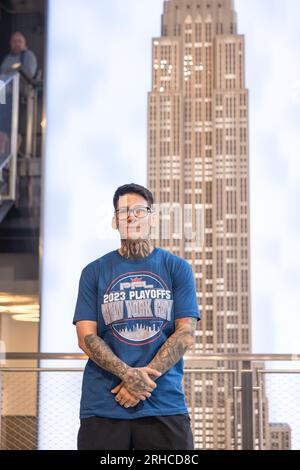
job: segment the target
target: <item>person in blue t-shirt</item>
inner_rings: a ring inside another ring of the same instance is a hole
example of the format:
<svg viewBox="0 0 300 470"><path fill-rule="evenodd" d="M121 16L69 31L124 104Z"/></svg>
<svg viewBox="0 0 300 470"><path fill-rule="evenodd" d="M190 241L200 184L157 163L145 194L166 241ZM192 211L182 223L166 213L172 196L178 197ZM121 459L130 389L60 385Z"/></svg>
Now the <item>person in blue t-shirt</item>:
<svg viewBox="0 0 300 470"><path fill-rule="evenodd" d="M189 450L193 449L193 438L182 385L183 371L183 354L194 344L197 322L200 318L193 273L190 264L182 258L152 244L151 233L157 222L152 193L145 187L133 183L120 186L114 194L113 201L115 211L112 222L113 228L119 231L121 242L120 248L110 252L90 263L82 270L76 307L73 322L76 326L79 346L90 357L84 370L80 411L81 424L78 434L78 450Z"/></svg>

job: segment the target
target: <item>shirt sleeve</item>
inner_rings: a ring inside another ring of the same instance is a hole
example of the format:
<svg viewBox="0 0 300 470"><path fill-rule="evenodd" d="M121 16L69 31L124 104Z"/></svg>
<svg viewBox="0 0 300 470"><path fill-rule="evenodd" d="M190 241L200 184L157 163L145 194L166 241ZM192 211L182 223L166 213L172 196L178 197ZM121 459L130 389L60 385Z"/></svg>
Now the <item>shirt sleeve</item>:
<svg viewBox="0 0 300 470"><path fill-rule="evenodd" d="M37 61L35 56L33 52L29 50L26 50L26 52L23 63L22 68L27 75L31 78L33 78L36 73L37 69Z"/></svg>
<svg viewBox="0 0 300 470"><path fill-rule="evenodd" d="M201 313L198 305L196 291L195 281L194 277L193 272L189 263L183 260L182 264L174 270L173 292L174 308L174 320L181 318L188 317L194 317L198 319L198 322L201 318Z"/></svg>
<svg viewBox="0 0 300 470"><path fill-rule="evenodd" d="M94 321L98 321L97 314L97 283L94 266L88 264L82 271L79 283L79 288L73 321L74 326L77 321L83 320Z"/></svg>

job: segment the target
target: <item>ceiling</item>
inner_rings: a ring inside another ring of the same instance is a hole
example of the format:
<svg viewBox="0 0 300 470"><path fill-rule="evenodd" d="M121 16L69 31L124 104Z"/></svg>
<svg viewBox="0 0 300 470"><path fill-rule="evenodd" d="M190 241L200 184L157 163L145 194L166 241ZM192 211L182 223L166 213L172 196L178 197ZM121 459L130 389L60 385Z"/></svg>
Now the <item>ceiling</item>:
<svg viewBox="0 0 300 470"><path fill-rule="evenodd" d="M1 8L7 12L12 14L17 13L41 12L44 11L46 4L46 0L0 0L0 8Z"/></svg>

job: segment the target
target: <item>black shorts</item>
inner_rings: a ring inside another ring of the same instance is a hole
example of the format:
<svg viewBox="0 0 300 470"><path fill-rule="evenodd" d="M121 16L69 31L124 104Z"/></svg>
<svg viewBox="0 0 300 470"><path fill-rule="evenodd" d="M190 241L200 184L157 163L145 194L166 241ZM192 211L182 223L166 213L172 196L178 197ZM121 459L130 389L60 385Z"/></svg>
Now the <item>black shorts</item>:
<svg viewBox="0 0 300 470"><path fill-rule="evenodd" d="M133 420L115 419L111 419L100 417L91 417L82 419L78 435L78 450L194 450L193 441L193 437L190 424L190 418L188 414L179 414L181 415L158 416L138 418Z"/></svg>

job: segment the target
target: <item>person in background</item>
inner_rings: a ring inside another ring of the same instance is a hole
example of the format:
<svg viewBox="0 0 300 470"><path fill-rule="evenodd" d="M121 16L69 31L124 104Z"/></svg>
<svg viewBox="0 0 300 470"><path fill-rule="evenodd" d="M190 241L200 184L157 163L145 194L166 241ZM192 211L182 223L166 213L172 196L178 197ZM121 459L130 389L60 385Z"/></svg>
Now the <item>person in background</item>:
<svg viewBox="0 0 300 470"><path fill-rule="evenodd" d="M4 59L0 67L0 72L1 76L6 75L13 73L13 66L17 64L21 64L21 69L30 79L35 78L37 71L38 67L37 60L33 52L27 48L26 39L21 32L16 32L11 35L10 41L10 52Z"/></svg>
<svg viewBox="0 0 300 470"><path fill-rule="evenodd" d="M36 79L38 75L38 66L35 54L27 48L26 39L21 32L16 32L11 35L10 42L10 52L3 60L0 67L0 79L5 81L12 75L18 71L22 72L30 79ZM0 106L0 156L7 156L10 150L11 119L12 105L12 92L10 87L6 92L6 103ZM21 79L20 84L19 123L18 128L18 151L20 151L21 144L24 140L26 129L26 116L28 89L28 85Z"/></svg>

